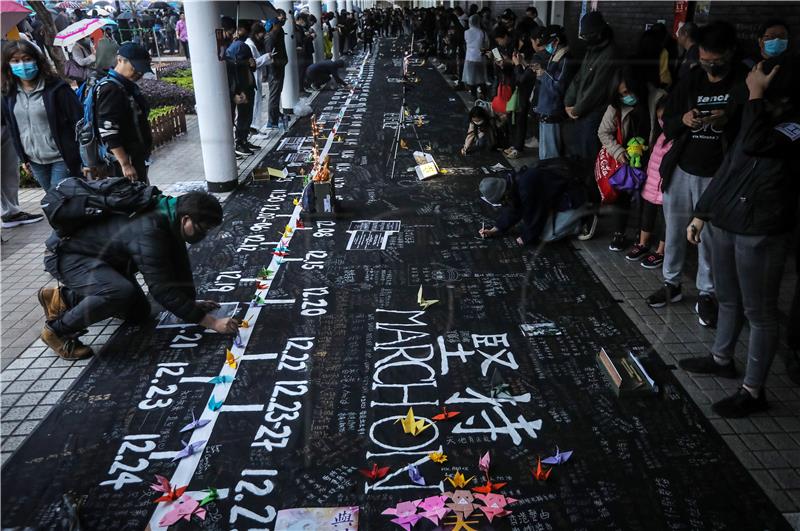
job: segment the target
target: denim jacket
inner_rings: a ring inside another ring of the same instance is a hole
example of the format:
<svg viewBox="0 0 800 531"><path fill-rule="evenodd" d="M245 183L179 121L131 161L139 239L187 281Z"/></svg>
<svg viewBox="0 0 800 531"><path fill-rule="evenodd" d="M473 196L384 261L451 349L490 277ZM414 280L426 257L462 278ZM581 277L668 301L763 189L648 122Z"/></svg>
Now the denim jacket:
<svg viewBox="0 0 800 531"><path fill-rule="evenodd" d="M572 59L569 53L569 47L564 47L557 50L550 59L546 67L545 72L539 79L538 99L536 109L539 115L557 119L565 117L564 102L564 95L572 75Z"/></svg>

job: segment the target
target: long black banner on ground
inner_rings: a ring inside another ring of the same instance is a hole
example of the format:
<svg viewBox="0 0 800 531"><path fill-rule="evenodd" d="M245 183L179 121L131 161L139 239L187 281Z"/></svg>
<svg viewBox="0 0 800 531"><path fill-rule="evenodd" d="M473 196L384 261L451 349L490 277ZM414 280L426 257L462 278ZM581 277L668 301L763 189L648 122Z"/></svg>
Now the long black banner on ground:
<svg viewBox="0 0 800 531"><path fill-rule="evenodd" d="M65 514L61 500L66 492L81 503L80 517L86 529L162 529L176 503L154 503L153 475L162 475L197 501L216 491L216 498L175 528L274 529L278 510L296 507L359 507L360 529L395 529L386 508L456 490L445 477L476 476L466 489L484 484L478 458L490 451L490 480L508 483L497 492L516 500L495 518L476 492L458 496L476 505L466 524L476 529L782 529L788 525L569 243L554 244L536 252L518 247L512 238L481 241L476 230L496 213L478 198L477 183L500 158L490 155L465 159L458 154L466 126L463 107L430 64L410 67L418 83L400 84L400 41L383 41L376 56L354 61L347 74L362 88L322 96L315 104L338 187L348 209L344 220L296 223L311 129L309 119L300 119L266 163L296 174L281 182L253 182L241 187L226 203L224 225L191 251L200 296L239 304L234 314L248 320L237 347L230 339L189 325L163 323L161 328L123 326L59 404L2 469L2 527L57 528ZM658 397L620 400L612 393L594 359L601 346L613 353L637 352L661 388ZM412 171L414 150L430 151L448 173L420 182ZM575 453L545 479L534 479L538 457L552 456L557 448ZM433 529L434 522L413 505L405 521L416 529ZM422 424L417 436L403 432L409 406ZM390 467L385 477L367 480L359 468ZM430 420L445 407L460 414L439 423ZM181 433L194 416L205 425ZM327 528L344 530L351 524L341 519ZM424 310L419 303L420 286L423 300L439 300ZM448 529L456 522L452 512L440 523ZM180 459L185 443L196 452ZM423 478L413 482L409 467Z"/></svg>

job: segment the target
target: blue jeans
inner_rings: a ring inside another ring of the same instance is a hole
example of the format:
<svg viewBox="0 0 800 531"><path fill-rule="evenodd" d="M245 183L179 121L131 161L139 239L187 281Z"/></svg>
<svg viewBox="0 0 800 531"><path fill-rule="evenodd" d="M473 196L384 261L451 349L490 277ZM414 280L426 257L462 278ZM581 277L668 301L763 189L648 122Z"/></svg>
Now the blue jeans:
<svg viewBox="0 0 800 531"><path fill-rule="evenodd" d="M69 176L69 169L63 160L48 164L41 164L31 161L30 166L34 177L44 191L48 191L56 186L62 180Z"/></svg>
<svg viewBox="0 0 800 531"><path fill-rule="evenodd" d="M539 122L539 160L543 160L561 157L562 145L560 123L549 123Z"/></svg>

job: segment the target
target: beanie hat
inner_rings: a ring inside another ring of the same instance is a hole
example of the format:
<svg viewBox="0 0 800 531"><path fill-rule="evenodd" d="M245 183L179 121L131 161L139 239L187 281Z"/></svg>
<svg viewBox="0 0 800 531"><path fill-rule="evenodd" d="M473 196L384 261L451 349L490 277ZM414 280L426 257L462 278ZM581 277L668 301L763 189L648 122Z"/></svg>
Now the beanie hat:
<svg viewBox="0 0 800 531"><path fill-rule="evenodd" d="M487 177L482 179L479 185L479 190L483 198L492 204L496 204L500 202L506 190L507 184L506 179L497 177Z"/></svg>
<svg viewBox="0 0 800 531"><path fill-rule="evenodd" d="M606 28L607 24L601 12L597 11L587 13L581 20L580 29L580 34L583 35L596 34L601 32Z"/></svg>

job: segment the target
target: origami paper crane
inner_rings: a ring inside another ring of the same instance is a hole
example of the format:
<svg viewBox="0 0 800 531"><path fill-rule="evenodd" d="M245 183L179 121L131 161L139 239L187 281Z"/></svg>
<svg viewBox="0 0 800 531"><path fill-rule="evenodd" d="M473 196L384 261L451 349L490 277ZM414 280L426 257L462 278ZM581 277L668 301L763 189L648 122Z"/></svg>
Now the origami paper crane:
<svg viewBox="0 0 800 531"><path fill-rule="evenodd" d="M476 497L484 502L485 506L479 506L479 508L486 516L491 523L494 517L502 517L510 515L512 513L506 507L506 505L516 502L518 500L498 494L488 493L486 494L477 494Z"/></svg>
<svg viewBox="0 0 800 531"><path fill-rule="evenodd" d="M213 395L212 395L209 400L208 405L208 409L212 411L216 411L220 409L223 404L222 400L218 401L215 399Z"/></svg>
<svg viewBox="0 0 800 531"><path fill-rule="evenodd" d="M424 311L430 306L434 304L439 302L439 300L427 300L423 298L423 287L421 284L418 293L418 298L417 302Z"/></svg>
<svg viewBox="0 0 800 531"><path fill-rule="evenodd" d="M532 469L534 477L537 481L544 481L548 479L552 471L552 467L546 470L542 467L542 462L540 457L538 460L536 469Z"/></svg>
<svg viewBox="0 0 800 531"><path fill-rule="evenodd" d="M451 502L445 505L454 512L457 518L464 520L475 511L476 507L473 495L469 490L456 490L452 492L444 492L443 494L450 498Z"/></svg>
<svg viewBox="0 0 800 531"><path fill-rule="evenodd" d="M239 328L249 328L249 323L247 319L243 319L239 325Z"/></svg>
<svg viewBox="0 0 800 531"><path fill-rule="evenodd" d="M428 456L431 460L435 462L435 463L442 464L447 461L447 455L442 452L431 452Z"/></svg>
<svg viewBox="0 0 800 531"><path fill-rule="evenodd" d="M293 230L291 226L288 223L285 227L285 233L291 234Z"/></svg>
<svg viewBox="0 0 800 531"><path fill-rule="evenodd" d="M560 452L558 446L556 446L556 452L553 456L543 459L541 462L545 464L555 465L559 465L564 463L570 459L573 453L573 451Z"/></svg>
<svg viewBox="0 0 800 531"><path fill-rule="evenodd" d="M160 475L155 475L156 483L150 485L151 489L157 492L161 492L162 496L154 500L155 503L175 501L181 497L187 489L188 485L181 487L173 487L165 477Z"/></svg>
<svg viewBox="0 0 800 531"><path fill-rule="evenodd" d="M433 524L438 526L441 518L442 518L452 510L444 505L448 497L444 495L437 495L426 498L419 503L419 508L422 512L419 514L424 518L430 520Z"/></svg>
<svg viewBox="0 0 800 531"><path fill-rule="evenodd" d="M431 424L425 425L424 420L418 420L414 418L413 408L409 408L406 417L396 420L395 423L400 422L405 433L409 433L415 436L431 426Z"/></svg>
<svg viewBox="0 0 800 531"><path fill-rule="evenodd" d="M484 455L479 458L478 466L481 471L485 473L488 478L490 463L490 453L487 451Z"/></svg>
<svg viewBox="0 0 800 531"><path fill-rule="evenodd" d="M232 368L235 369L238 367L237 360L241 357L235 357L233 353L230 349L226 349L226 364Z"/></svg>
<svg viewBox="0 0 800 531"><path fill-rule="evenodd" d="M262 267L258 274L257 273L257 278L262 279L267 279L275 273L266 267Z"/></svg>
<svg viewBox="0 0 800 531"><path fill-rule="evenodd" d="M219 496L216 488L210 487L206 490L208 493L204 498L200 500L199 504L201 507L206 505L212 502L218 500Z"/></svg>
<svg viewBox="0 0 800 531"><path fill-rule="evenodd" d="M260 295L256 295L253 300L251 304L252 305L258 306L262 306L266 304L266 300Z"/></svg>
<svg viewBox="0 0 800 531"><path fill-rule="evenodd" d="M376 479L380 479L386 476L390 469L390 467L380 467L374 462L371 469L359 469L359 472L371 481L375 481Z"/></svg>
<svg viewBox="0 0 800 531"><path fill-rule="evenodd" d="M466 480L464 474L458 471L451 477L444 477L454 488L461 489L467 486L474 478L474 476Z"/></svg>
<svg viewBox="0 0 800 531"><path fill-rule="evenodd" d="M426 484L424 478L419 471L417 466L413 465L408 465L408 473L410 478L413 482L423 486Z"/></svg>
<svg viewBox="0 0 800 531"><path fill-rule="evenodd" d="M304 224L301 218L298 218L296 224L296 229L305 228Z"/></svg>
<svg viewBox="0 0 800 531"><path fill-rule="evenodd" d="M298 206L300 203L299 199L295 198L294 200L293 198L293 204L294 206Z"/></svg>
<svg viewBox="0 0 800 531"><path fill-rule="evenodd" d="M408 145L406 141L404 139L400 139L399 144L400 148L403 149L408 149Z"/></svg>
<svg viewBox="0 0 800 531"><path fill-rule="evenodd" d="M235 378L231 375L220 375L222 376L217 376L210 379L207 383L214 384L226 384L232 382Z"/></svg>
<svg viewBox="0 0 800 531"><path fill-rule="evenodd" d="M203 440L204 441L200 441L192 443L186 443L185 441L181 441L184 447L183 449L176 453L172 460L173 462L195 454L207 441Z"/></svg>
<svg viewBox="0 0 800 531"><path fill-rule="evenodd" d="M490 381L491 388L490 393L490 398L511 398L510 392L510 386L506 383L497 369L495 369L492 374Z"/></svg>
<svg viewBox="0 0 800 531"><path fill-rule="evenodd" d="M192 416L193 420L179 431L182 433L198 428L202 427L210 423L209 419L198 419L197 420L192 410Z"/></svg>
<svg viewBox="0 0 800 531"><path fill-rule="evenodd" d="M507 485L507 482L503 482L495 483L487 479L486 484L477 487L473 487L472 491L484 494L488 494L495 490L498 490Z"/></svg>
<svg viewBox="0 0 800 531"><path fill-rule="evenodd" d="M381 514L388 515L393 515L397 517L390 521L408 531L421 519L421 515L416 514L417 508L420 504L422 500L414 500L412 501L406 501L398 503L395 507L385 509Z"/></svg>
<svg viewBox="0 0 800 531"><path fill-rule="evenodd" d="M442 413L433 416L432 419L436 421L442 421L447 420L456 416L460 414L460 412L454 411L448 411L447 407L443 405L442 409Z"/></svg>
<svg viewBox="0 0 800 531"><path fill-rule="evenodd" d="M206 510L200 507L199 502L192 497L184 495L178 500L174 509L168 513L159 521L159 525L164 527L173 525L182 519L190 521L193 514L202 520L206 518Z"/></svg>

